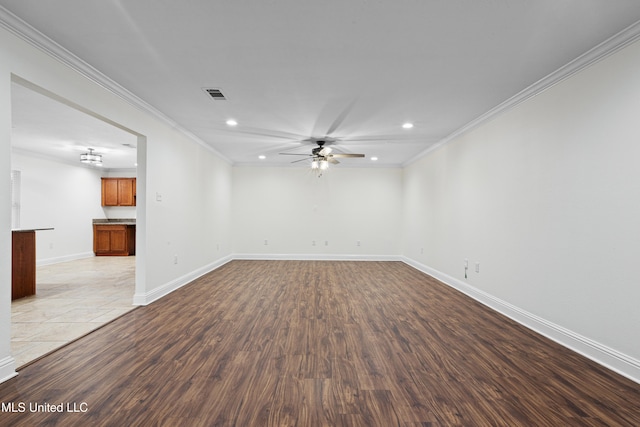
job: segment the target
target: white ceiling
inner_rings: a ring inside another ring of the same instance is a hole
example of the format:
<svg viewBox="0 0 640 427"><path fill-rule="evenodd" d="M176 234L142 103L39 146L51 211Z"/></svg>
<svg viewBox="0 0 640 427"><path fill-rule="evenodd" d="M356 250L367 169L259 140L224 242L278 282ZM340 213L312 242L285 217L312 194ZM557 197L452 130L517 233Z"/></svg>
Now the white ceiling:
<svg viewBox="0 0 640 427"><path fill-rule="evenodd" d="M278 152L309 153L312 145L307 139L329 136L337 139L335 150L350 153L366 153L367 159L340 159L346 165L400 165L453 134L482 115L639 20L640 4L637 0L327 0L320 2L293 0L181 1L27 0L0 0L0 5L59 44L237 164L288 164L293 159ZM32 150L47 140L47 134L60 120L51 120L61 111L56 105L19 90L14 100L14 144ZM73 128L77 117L56 138L70 140L69 145L99 145L99 140L84 143ZM228 100L213 101L202 88L220 88ZM231 128L224 123L232 117L240 124ZM405 121L415 125L409 130L400 128ZM32 123L39 129L20 129ZM114 145L123 147L117 136ZM380 159L374 164L371 155Z"/></svg>
<svg viewBox="0 0 640 427"><path fill-rule="evenodd" d="M103 157L103 169L132 169L136 167L136 157L137 137L117 127L18 83L13 83L11 91L12 103L12 145L16 152L36 153L46 157L52 157L70 163L78 163L82 153L88 152L88 148L92 148Z"/></svg>

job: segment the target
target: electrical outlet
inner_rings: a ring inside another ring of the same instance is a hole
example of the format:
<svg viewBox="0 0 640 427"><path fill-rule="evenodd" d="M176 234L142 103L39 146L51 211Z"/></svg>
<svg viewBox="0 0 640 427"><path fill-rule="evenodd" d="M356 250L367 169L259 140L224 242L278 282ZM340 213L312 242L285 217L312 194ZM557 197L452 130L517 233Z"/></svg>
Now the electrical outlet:
<svg viewBox="0 0 640 427"><path fill-rule="evenodd" d="M325 240L325 246L328 246L329 242L328 244L328 240Z"/></svg>
<svg viewBox="0 0 640 427"><path fill-rule="evenodd" d="M361 246L361 242L359 240L356 242L356 246L359 246L357 247Z"/></svg>
<svg viewBox="0 0 640 427"><path fill-rule="evenodd" d="M481 263L477 262L475 264L475 272L478 273L480 272L480 264Z"/></svg>
<svg viewBox="0 0 640 427"><path fill-rule="evenodd" d="M268 241L266 238L264 241L264 245L268 245Z"/></svg>
<svg viewBox="0 0 640 427"><path fill-rule="evenodd" d="M467 260L469 259L464 259L464 267L467 268L468 268L469 261Z"/></svg>
<svg viewBox="0 0 640 427"><path fill-rule="evenodd" d="M316 242L314 239L312 242L312 246L316 246Z"/></svg>
<svg viewBox="0 0 640 427"><path fill-rule="evenodd" d="M424 249L422 246L420 249L420 254L423 254L424 253Z"/></svg>
<svg viewBox="0 0 640 427"><path fill-rule="evenodd" d="M178 256L176 253L174 256L174 264L178 264Z"/></svg>

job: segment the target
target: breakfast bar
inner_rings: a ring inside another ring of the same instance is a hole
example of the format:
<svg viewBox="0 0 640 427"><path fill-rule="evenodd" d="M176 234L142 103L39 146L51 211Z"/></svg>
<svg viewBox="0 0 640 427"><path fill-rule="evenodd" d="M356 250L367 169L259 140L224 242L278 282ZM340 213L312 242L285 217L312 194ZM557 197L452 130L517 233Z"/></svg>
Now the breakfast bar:
<svg viewBox="0 0 640 427"><path fill-rule="evenodd" d="M18 229L12 230L12 300L18 299L28 296L35 295L36 291L36 240L35 231L53 230L53 228L33 228L31 229Z"/></svg>

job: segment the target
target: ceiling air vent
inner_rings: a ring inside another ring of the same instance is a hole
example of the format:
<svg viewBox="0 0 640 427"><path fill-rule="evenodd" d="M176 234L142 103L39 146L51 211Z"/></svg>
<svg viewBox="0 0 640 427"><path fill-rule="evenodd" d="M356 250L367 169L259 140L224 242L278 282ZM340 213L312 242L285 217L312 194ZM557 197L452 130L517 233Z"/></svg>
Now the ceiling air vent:
<svg viewBox="0 0 640 427"><path fill-rule="evenodd" d="M211 98L217 101L227 100L226 99L226 98L220 89L214 88L204 88L205 92L207 92Z"/></svg>

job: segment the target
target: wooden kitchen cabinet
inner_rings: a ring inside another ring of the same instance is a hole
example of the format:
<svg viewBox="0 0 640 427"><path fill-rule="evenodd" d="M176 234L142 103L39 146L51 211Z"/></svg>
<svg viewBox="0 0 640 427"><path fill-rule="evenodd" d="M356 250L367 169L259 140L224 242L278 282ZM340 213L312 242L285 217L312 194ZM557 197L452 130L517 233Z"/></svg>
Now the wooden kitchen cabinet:
<svg viewBox="0 0 640 427"><path fill-rule="evenodd" d="M136 206L136 178L102 178L102 206Z"/></svg>
<svg viewBox="0 0 640 427"><path fill-rule="evenodd" d="M118 206L118 180L109 178L102 178L102 206Z"/></svg>
<svg viewBox="0 0 640 427"><path fill-rule="evenodd" d="M94 224L94 252L96 256L122 256L135 255L135 225L125 224Z"/></svg>

